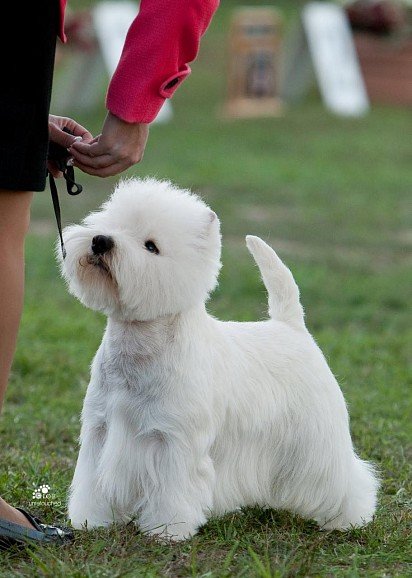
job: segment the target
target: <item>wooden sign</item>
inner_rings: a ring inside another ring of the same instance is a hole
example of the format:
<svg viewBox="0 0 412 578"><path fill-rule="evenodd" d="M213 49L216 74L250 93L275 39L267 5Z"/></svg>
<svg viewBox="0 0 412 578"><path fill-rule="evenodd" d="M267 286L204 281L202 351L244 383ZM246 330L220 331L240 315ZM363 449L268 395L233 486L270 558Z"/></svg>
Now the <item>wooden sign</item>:
<svg viewBox="0 0 412 578"><path fill-rule="evenodd" d="M281 105L278 93L278 63L281 40L281 15L274 7L266 6L264 7L244 7L235 9L230 28L228 72L227 79L227 97L223 113L227 117L252 117L280 115Z"/></svg>
<svg viewBox="0 0 412 578"><path fill-rule="evenodd" d="M286 102L298 101L309 89L314 76L325 106L333 113L343 116L361 116L369 111L369 101L358 59L350 25L346 13L342 7L330 2L310 2L304 6L298 26L285 44L281 76L281 95Z"/></svg>

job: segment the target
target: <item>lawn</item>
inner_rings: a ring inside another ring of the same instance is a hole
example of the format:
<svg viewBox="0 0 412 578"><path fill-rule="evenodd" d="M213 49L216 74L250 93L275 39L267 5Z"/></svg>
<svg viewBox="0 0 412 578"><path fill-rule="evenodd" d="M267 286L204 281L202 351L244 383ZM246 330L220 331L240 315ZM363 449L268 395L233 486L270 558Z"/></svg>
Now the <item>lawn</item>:
<svg viewBox="0 0 412 578"><path fill-rule="evenodd" d="M200 194L220 217L223 237L222 269L219 286L209 300L208 311L224 320L257 320L266 317L266 295L256 267L243 242L247 233L258 235L271 244L292 270L300 287L307 325L324 352L348 402L353 440L360 455L378 465L382 482L376 519L365 528L346 532L320 532L313 523L283 512L250 508L207 523L196 537L185 543L171 546L161 545L139 534L133 527L79 533L74 544L63 549L48 548L0 553L0 576L101 577L274 577L379 577L412 575L411 490L412 424L411 365L412 339L410 301L411 294L412 188L411 110L377 106L363 119L340 119L326 113L315 90L302 103L286 109L280 118L236 121L221 120L219 111L225 97L226 34L231 11L236 2L225 0L204 40L192 74L172 100L174 117L170 123L153 125L143 162L125 174L167 178ZM12 376L0 425L0 494L11 503L31 510L50 522L67 523L65 501L77 454L80 409L88 381L90 363L101 339L106 319L86 309L69 295L59 274L54 255L56 228L48 190L35 196L31 229L27 243L26 300ZM63 223L76 222L106 199L119 177L101 180L76 173L85 190L79 197L68 197L60 185ZM55 101L54 112L73 115L97 133L104 117L102 106L93 111L61 111ZM43 483L50 486L49 503L32 497L33 490ZM288 23L297 10L289 7L285 14Z"/></svg>

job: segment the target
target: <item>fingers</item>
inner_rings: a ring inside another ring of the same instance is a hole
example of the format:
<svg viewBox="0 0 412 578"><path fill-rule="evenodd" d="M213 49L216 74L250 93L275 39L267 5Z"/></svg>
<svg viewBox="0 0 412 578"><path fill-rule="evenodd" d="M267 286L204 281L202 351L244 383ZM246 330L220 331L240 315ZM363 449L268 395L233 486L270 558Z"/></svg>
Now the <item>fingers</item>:
<svg viewBox="0 0 412 578"><path fill-rule="evenodd" d="M82 141L87 142L92 142L93 138L92 134L84 127L72 119L68 118L63 118L66 122L60 127L61 129L65 128L69 130L75 137L81 137Z"/></svg>
<svg viewBox="0 0 412 578"><path fill-rule="evenodd" d="M73 142L73 150L69 151L74 153L72 154L80 153L84 156L91 157L98 157L111 152L108 150L106 151L104 147L102 147L98 140L94 139L94 141L89 143L84 143L80 141Z"/></svg>
<svg viewBox="0 0 412 578"><path fill-rule="evenodd" d="M96 157L92 157L88 155L76 151L71 146L70 150L70 154L72 154L74 161L74 165L80 168L80 164L83 166L87 166L90 168L98 169L105 168L109 166L115 162L112 156L108 154L101 155Z"/></svg>
<svg viewBox="0 0 412 578"><path fill-rule="evenodd" d="M70 150L73 157L73 165L84 172L94 176L98 176L102 177L113 176L126 170L138 162L133 158L128 157L116 156L109 154L103 154L96 157L92 157L76 152L73 146Z"/></svg>
<svg viewBox="0 0 412 578"><path fill-rule="evenodd" d="M77 139L86 142L91 142L93 138L92 134L87 129L71 118L49 115L49 136L52 141L66 148L67 148ZM67 129L71 134L66 133L63 129Z"/></svg>
<svg viewBox="0 0 412 578"><path fill-rule="evenodd" d="M133 165L141 161L144 152L133 148L131 152L128 147L122 148L118 146L109 147L104 145L100 142L86 144L77 140L69 149L70 153L73 157L74 161L74 166L89 174L102 177L109 176L113 176L129 168Z"/></svg>
<svg viewBox="0 0 412 578"><path fill-rule="evenodd" d="M94 168L89 165L85 165L80 162L74 160L74 166L78 168L85 173L94 176L102 177L103 178L116 175L126 170L135 163L131 163L126 164L118 162L112 163L102 168Z"/></svg>
<svg viewBox="0 0 412 578"><path fill-rule="evenodd" d="M117 175L142 160L149 132L149 125L142 123L128 123L108 112L100 135L89 141L84 140L73 143L68 149L74 160L74 166L91 175L104 177Z"/></svg>

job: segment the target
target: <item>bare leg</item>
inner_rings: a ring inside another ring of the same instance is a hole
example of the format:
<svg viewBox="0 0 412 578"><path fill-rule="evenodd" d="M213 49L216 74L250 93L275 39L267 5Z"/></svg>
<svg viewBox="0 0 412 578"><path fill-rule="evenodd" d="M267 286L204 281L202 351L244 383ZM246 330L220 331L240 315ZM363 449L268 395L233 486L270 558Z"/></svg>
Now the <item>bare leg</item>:
<svg viewBox="0 0 412 578"><path fill-rule="evenodd" d="M5 393L15 351L18 331L23 306L24 290L24 243L30 220L30 207L33 194L29 192L6 191L0 189L0 412L2 407ZM0 518L6 519L25 526L32 527L21 513L0 498Z"/></svg>

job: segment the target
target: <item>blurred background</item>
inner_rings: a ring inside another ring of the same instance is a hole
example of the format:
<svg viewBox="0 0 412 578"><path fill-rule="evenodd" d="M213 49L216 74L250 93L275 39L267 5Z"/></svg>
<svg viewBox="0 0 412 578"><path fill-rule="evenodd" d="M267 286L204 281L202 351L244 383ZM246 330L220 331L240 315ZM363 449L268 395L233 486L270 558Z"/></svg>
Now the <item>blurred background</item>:
<svg viewBox="0 0 412 578"><path fill-rule="evenodd" d="M237 296L243 304L248 287L245 279L257 277L244 245L245 233L261 235L292 265L299 264L303 283L307 285L304 297L316 303L307 312L312 323L322 323L316 308L328 310L350 277L355 277L358 294L349 296L354 306L349 317L374 319L379 324L386 306L397 315L405 306L399 282L392 282L387 304L375 303L371 293L380 292L376 284L370 290L363 286L366 273L380 277L379 272L390 268L399 276L410 258L411 230L411 203L412 55L411 10L406 2L372 1L337 4L347 15L369 105L363 114L336 115L325 104L300 29L306 2L294 1L267 2L223 0L204 38L197 59L192 65L192 73L172 98L170 118L152 124L144 160L123 175L153 176L170 179L201 194L221 218L225 255L223 277L232 279L216 302L221 315ZM93 12L101 2L72 0L67 17L68 44L58 46L52 112L75 117L97 135L105 116L104 97L110 75L104 64L93 23ZM233 70L242 57L232 25L240 8L269 9L276 10L273 75L275 80L267 100L277 101L273 111L259 116L259 102L265 101L258 89L253 114L239 119L224 113L228 103L242 88L234 87ZM82 195L70 198L60 184L63 222L77 221L107 198L119 177L102 180L75 171L84 188ZM55 226L50 198L46 192L36 195L32 227L33 233L54 234ZM253 320L263 305L255 301L235 309L237 316ZM344 65L345 54L338 50L336 67ZM318 301L320 278L328 281ZM345 311L335 307L334 314L338 319ZM293 66L300 70L293 81ZM287 67L290 83L283 79ZM282 95L293 94L289 100Z"/></svg>

